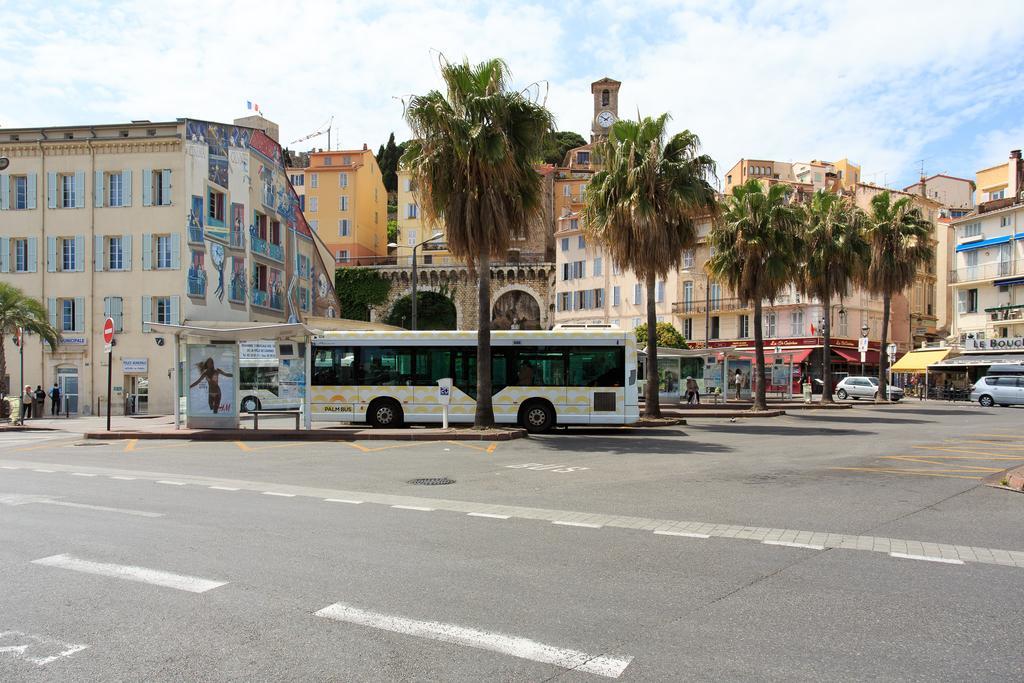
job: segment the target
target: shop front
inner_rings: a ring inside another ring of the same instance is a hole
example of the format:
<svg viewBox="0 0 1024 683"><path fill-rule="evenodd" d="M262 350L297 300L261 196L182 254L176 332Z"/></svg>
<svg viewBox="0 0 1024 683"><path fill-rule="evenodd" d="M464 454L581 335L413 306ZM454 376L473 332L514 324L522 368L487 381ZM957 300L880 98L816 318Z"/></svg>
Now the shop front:
<svg viewBox="0 0 1024 683"><path fill-rule="evenodd" d="M935 378L927 395L932 398L946 398L951 388L954 392L956 398L967 398L970 386L986 375L992 366L1020 366L1024 369L1024 351L1017 353L994 351L973 350L958 356L947 358L928 367L929 375Z"/></svg>

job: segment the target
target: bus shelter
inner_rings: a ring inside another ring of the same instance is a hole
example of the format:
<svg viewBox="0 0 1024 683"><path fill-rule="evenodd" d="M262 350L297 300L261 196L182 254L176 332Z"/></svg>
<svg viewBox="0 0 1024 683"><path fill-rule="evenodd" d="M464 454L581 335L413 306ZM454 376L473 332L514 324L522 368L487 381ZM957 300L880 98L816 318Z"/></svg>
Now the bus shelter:
<svg viewBox="0 0 1024 683"><path fill-rule="evenodd" d="M153 323L149 326L156 332L173 337L173 350L175 362L174 383L174 421L176 429L180 428L183 411L187 428L237 429L239 425L239 380L242 369L239 352L239 343L260 342L276 344L282 361L280 382L284 382L296 393L305 429L311 429L311 418L307 385L310 374L311 338L323 332L301 323L224 323L210 322L179 325ZM184 411L181 398L184 394Z"/></svg>

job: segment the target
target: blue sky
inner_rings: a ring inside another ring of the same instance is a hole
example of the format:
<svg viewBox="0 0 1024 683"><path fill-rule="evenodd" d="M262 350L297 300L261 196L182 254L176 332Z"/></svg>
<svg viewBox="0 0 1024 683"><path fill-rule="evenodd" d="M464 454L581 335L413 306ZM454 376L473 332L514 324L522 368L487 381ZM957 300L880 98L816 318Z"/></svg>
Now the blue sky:
<svg viewBox="0 0 1024 683"><path fill-rule="evenodd" d="M226 120L245 115L245 100L258 101L266 116L279 123L285 145L317 129L333 114L335 144L378 147L392 129L403 139L402 98L438 86L437 59L505 57L519 86L540 81L560 128L588 134L591 115L590 82L606 75L621 81L620 115L672 113L674 127L694 129L723 172L741 157L796 160L849 158L862 165L864 178L899 188L916 180L922 158L925 171L971 177L978 168L1002 162L1024 139L1024 2L1010 0L977 2L830 2L794 0L727 2L511 2L507 3L423 2L219 2L215 0L31 2L0 1L0 126L75 124L184 117ZM326 146L326 137L297 147Z"/></svg>

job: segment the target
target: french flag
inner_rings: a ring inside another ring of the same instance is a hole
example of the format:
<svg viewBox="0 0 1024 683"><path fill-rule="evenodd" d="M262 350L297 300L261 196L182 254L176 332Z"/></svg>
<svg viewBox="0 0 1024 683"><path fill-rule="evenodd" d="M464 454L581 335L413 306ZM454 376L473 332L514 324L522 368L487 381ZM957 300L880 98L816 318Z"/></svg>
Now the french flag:
<svg viewBox="0 0 1024 683"><path fill-rule="evenodd" d="M247 101L247 110L253 110L257 112L261 111L260 110L259 105L255 104L251 101Z"/></svg>

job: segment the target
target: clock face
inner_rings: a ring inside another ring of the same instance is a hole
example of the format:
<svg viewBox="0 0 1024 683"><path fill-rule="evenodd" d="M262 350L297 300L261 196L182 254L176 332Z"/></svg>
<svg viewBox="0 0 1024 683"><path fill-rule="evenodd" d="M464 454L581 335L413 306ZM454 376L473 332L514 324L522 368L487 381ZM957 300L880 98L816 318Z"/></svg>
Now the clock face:
<svg viewBox="0 0 1024 683"><path fill-rule="evenodd" d="M598 124L603 127L606 128L610 127L615 120L615 115L608 111L603 111L598 114L597 119Z"/></svg>

